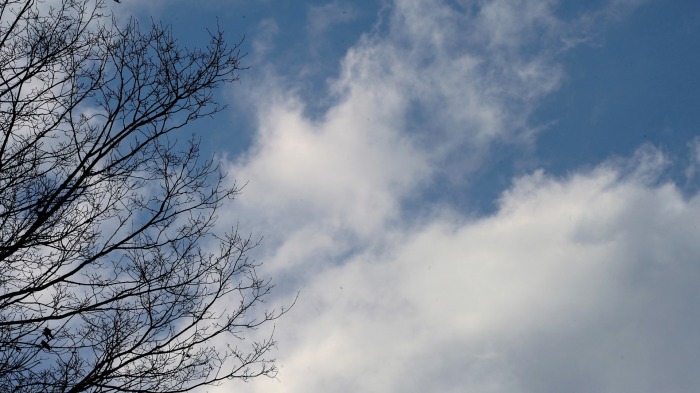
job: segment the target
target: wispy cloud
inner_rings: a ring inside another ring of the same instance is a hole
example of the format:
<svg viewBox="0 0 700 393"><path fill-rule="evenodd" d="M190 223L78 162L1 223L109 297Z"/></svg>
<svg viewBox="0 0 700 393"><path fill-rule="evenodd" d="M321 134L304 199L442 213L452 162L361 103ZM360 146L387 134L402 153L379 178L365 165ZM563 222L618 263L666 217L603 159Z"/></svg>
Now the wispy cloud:
<svg viewBox="0 0 700 393"><path fill-rule="evenodd" d="M314 5L309 7L308 14L308 26L309 32L313 37L317 38L324 34L327 30L335 25L339 25L353 20L358 15L356 10L350 3L342 3L338 1L334 1L321 5Z"/></svg>
<svg viewBox="0 0 700 393"><path fill-rule="evenodd" d="M272 19L263 19L258 24L256 33L252 42L252 47L254 59L253 62L259 62L261 58L264 58L274 47L273 41L279 30L277 23Z"/></svg>
<svg viewBox="0 0 700 393"><path fill-rule="evenodd" d="M336 230L342 228L361 238L398 219L396 208L419 188L430 186L430 176L447 171L469 175L488 154L489 146L494 142L527 143L533 136L533 129L526 120L540 98L557 87L562 74L547 50L531 51L523 55L516 48L536 39L522 32L492 34L493 26L479 22L484 18L495 18L487 8L476 13L443 3L398 1L391 8L385 33L365 36L349 50L342 62L340 74L331 84L328 109L322 116L308 118L304 98L295 93L292 83L281 81L279 76L270 84L267 72L254 91L257 104L258 133L253 147L230 170L240 180L251 180L241 202L253 217L272 217L285 236L296 226L327 225ZM548 7L533 7L521 21L523 31L539 31L536 27L553 18ZM516 13L524 7L517 4L518 10L498 11L504 13Z"/></svg>

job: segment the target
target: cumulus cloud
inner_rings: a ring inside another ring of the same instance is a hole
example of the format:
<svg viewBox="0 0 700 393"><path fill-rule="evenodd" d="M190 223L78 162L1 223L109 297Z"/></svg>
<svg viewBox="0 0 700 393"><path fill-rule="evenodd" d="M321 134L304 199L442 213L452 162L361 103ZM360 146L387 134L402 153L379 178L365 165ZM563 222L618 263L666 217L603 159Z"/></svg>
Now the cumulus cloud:
<svg viewBox="0 0 700 393"><path fill-rule="evenodd" d="M693 262L700 249L695 233L700 211L699 199L683 197L675 186L660 179L669 160L653 146L643 146L630 158L617 158L564 178L553 178L540 169L518 179L502 194L494 215L475 218L450 206L403 208L406 200L432 186L432 178L448 171L467 175L478 167L494 143L534 143L536 125L529 125L529 115L543 97L557 89L564 74L555 57L571 43L556 37L569 29L554 15L555 1L491 1L469 8L467 2L395 1L390 7L386 28L365 37L344 56L338 78L331 82L330 107L320 116L309 116L303 97L287 84L265 84L256 97L257 131L252 149L231 163L228 171L240 181L251 181L235 205L243 227L268 234L260 258L287 290L302 289L296 308L278 323L280 373L278 379L244 386L250 392L412 392L673 391L687 391L700 382L692 370L698 356L690 350L700 337L695 331L696 277L700 271Z"/></svg>
<svg viewBox="0 0 700 393"><path fill-rule="evenodd" d="M593 391L687 391L700 382L693 372L698 356L690 347L700 339L694 309L698 296L695 287L700 271L694 258L700 251L696 230L700 212L700 198L686 200L672 183L652 186L637 178L628 176L626 168L606 163L591 171L557 180L540 171L518 179L502 196L496 215L467 221L456 215L440 215L416 228L390 233L382 250L368 250L308 278L297 308L279 323L282 371L278 381L256 383L250 391L284 392L303 391L473 391L486 392Z"/></svg>

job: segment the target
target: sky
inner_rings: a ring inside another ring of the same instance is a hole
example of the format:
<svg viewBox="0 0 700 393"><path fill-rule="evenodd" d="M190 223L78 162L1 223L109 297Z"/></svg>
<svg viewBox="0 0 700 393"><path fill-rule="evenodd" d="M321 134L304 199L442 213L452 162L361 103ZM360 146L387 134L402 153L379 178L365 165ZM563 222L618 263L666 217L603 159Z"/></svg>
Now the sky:
<svg viewBox="0 0 700 393"><path fill-rule="evenodd" d="M204 149L223 163L230 182L247 183L241 196L221 211L219 224L265 237L254 256L277 284L270 306L287 304L299 293L295 308L276 323L278 377L207 388L211 392L404 392L544 393L549 392L690 392L700 385L700 230L700 6L696 1L626 0L567 1L547 0L374 0L359 1L185 0L124 1L114 6L118 14L167 22L185 45L204 43L206 28L218 25L247 52L239 81L218 91L228 110L189 129L202 137Z"/></svg>

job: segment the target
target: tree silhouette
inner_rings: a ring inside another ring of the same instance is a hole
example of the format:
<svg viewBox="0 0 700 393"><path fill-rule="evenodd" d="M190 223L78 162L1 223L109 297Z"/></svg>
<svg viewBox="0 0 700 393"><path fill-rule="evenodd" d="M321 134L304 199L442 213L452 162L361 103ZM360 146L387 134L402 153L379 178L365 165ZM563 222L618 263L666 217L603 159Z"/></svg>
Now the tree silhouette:
<svg viewBox="0 0 700 393"><path fill-rule="evenodd" d="M212 90L235 79L241 67L239 45L228 47L219 31L210 34L209 44L199 50L180 47L168 28L155 24L144 30L134 21L119 26L109 14L102 0L64 0L53 7L36 0L3 0L0 7L0 392L181 392L233 378L246 379L276 373L268 352L274 344L272 338L243 345L248 332L286 312L271 312L257 307L271 291L271 283L256 276L256 263L246 256L258 242L237 233L214 233L215 214L223 201L236 195L241 189L225 187L219 166L201 157L197 138L178 143L173 133L195 120L221 111Z"/></svg>

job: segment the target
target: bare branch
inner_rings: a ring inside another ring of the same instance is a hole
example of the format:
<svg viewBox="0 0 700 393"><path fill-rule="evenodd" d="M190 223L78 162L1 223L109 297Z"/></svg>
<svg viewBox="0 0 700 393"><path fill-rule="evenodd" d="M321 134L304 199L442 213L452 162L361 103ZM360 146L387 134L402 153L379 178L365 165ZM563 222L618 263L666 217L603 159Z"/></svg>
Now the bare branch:
<svg viewBox="0 0 700 393"><path fill-rule="evenodd" d="M155 23L143 30L135 20L121 27L107 15L102 0L65 0L55 9L36 1L0 0L0 353L0 392L181 392L233 378L245 379L275 375L276 369L268 356L275 343L272 337L245 347L233 345L252 331L285 313L259 310L272 288L270 281L256 276L257 264L246 256L259 242L236 233L213 234L217 212L224 200L235 197L241 189L225 187L220 167L200 156L198 138L178 142L176 132L199 118L217 113L223 108L214 100L213 89L237 79L242 55L238 44L228 47L220 31L213 32L205 49L180 48L170 29Z"/></svg>

